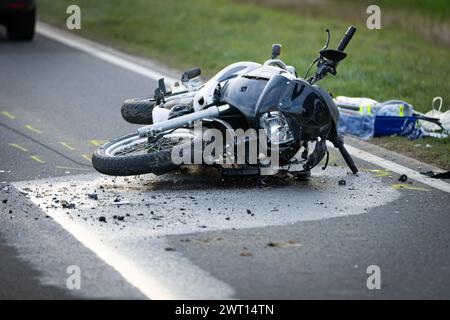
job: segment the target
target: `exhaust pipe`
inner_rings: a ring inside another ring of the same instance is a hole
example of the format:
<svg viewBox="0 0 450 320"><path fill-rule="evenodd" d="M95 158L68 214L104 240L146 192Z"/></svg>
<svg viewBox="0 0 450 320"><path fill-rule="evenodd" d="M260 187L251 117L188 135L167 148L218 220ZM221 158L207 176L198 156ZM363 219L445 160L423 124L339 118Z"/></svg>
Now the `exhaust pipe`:
<svg viewBox="0 0 450 320"><path fill-rule="evenodd" d="M230 105L224 105L219 107L213 106L207 109L185 115L164 121L143 127L138 129L138 133L140 137L151 137L161 132L178 128L183 127L186 125L190 125L199 120L206 119L216 118L220 116L220 114L230 109Z"/></svg>

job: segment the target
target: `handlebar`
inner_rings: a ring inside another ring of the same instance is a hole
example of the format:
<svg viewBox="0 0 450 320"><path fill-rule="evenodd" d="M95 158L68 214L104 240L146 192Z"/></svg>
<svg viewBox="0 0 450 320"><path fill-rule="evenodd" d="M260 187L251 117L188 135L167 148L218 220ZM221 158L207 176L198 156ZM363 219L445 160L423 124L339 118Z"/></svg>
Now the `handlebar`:
<svg viewBox="0 0 450 320"><path fill-rule="evenodd" d="M352 38L356 31L357 30L354 26L350 26L346 32L337 49L338 50L343 52Z"/></svg>

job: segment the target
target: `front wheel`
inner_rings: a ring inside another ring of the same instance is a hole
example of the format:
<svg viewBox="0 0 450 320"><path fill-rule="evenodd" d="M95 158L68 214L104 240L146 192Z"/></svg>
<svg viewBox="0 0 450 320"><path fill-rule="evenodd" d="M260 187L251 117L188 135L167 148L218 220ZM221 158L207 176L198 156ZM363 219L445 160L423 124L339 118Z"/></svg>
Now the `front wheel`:
<svg viewBox="0 0 450 320"><path fill-rule="evenodd" d="M176 169L180 167L172 161L172 149L176 146L181 146L191 147L194 143L194 130L186 129L178 129L155 139L150 139L146 137L141 137L136 133L127 135L108 142L98 148L93 154L92 161L94 168L101 173L114 176L127 176L145 174L147 173L162 174Z"/></svg>

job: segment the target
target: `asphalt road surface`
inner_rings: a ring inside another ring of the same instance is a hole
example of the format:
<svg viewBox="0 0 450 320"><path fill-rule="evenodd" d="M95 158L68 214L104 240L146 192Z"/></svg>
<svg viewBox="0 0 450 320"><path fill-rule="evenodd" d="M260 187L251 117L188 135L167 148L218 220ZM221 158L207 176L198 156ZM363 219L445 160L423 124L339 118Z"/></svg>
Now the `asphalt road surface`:
<svg viewBox="0 0 450 320"><path fill-rule="evenodd" d="M296 181L286 177L272 177L265 179L223 179L213 171L188 170L158 177L153 175L125 178L114 178L100 175L91 168L90 157L96 146L105 140L131 132L137 128L120 119L120 104L125 98L153 93L156 82L143 74L40 35L31 43L10 43L0 36L0 298L55 298L59 299L90 298L184 299L233 298L257 299L350 298L374 299L387 298L450 298L450 196L444 184L423 184L410 178L407 182L399 182L397 173L361 159L355 159L361 171L358 176L349 175L338 154L332 151L328 170L315 169L309 181ZM414 170L424 170L429 167L388 152L377 155ZM380 270L381 289L369 289L367 285L369 265ZM97 193L97 201L88 196ZM347 185L338 185L343 178Z"/></svg>

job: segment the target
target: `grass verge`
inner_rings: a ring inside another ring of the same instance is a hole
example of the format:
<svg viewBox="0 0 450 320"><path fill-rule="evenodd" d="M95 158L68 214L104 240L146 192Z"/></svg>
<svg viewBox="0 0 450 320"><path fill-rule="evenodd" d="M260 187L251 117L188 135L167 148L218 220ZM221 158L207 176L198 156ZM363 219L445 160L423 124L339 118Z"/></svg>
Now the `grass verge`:
<svg viewBox="0 0 450 320"><path fill-rule="evenodd" d="M437 139L428 137L413 141L405 139L404 137L380 137L372 139L370 142L390 150L398 152L436 166L448 171L450 171L450 139Z"/></svg>

